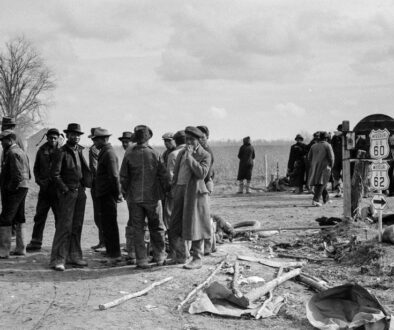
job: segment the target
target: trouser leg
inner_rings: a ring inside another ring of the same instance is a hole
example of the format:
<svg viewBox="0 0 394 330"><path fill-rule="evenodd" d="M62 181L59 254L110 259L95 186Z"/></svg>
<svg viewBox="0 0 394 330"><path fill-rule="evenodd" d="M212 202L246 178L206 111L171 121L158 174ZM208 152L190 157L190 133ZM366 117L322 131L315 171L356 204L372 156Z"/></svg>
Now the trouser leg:
<svg viewBox="0 0 394 330"><path fill-rule="evenodd" d="M117 221L117 203L115 199L112 195L107 195L99 197L100 211L100 215L101 217L100 222L102 231L107 254L111 258L116 258L121 256L119 237L119 231Z"/></svg>
<svg viewBox="0 0 394 330"><path fill-rule="evenodd" d="M96 226L98 230L99 245L104 244L103 232L101 222L102 216L100 213L102 209L99 204L100 203L99 198L96 197L96 193L95 186L94 184L91 190L91 194L93 205L93 209L94 221Z"/></svg>
<svg viewBox="0 0 394 330"><path fill-rule="evenodd" d="M154 260L159 263L164 261L166 257L165 250L165 242L164 238L165 232L165 227L162 219L160 216L159 210L162 206L158 203L148 203L150 204L145 203L145 209L148 220L148 224L150 236L150 241L152 248L153 252Z"/></svg>
<svg viewBox="0 0 394 330"><path fill-rule="evenodd" d="M249 194L250 192L250 186L251 180L247 180L245 186L246 193Z"/></svg>
<svg viewBox="0 0 394 330"><path fill-rule="evenodd" d="M186 258L186 246L184 241L182 238L183 209L185 190L185 186L175 186L172 191L173 195L173 206L170 221L170 227L168 232L170 245L170 253L176 254L175 255L176 260L180 261L184 261Z"/></svg>
<svg viewBox="0 0 394 330"><path fill-rule="evenodd" d="M50 265L53 267L59 264L65 264L69 253L71 236L73 224L74 212L78 197L78 191L69 191L65 194L58 193L59 206L58 211L58 219L52 245L51 258Z"/></svg>
<svg viewBox="0 0 394 330"><path fill-rule="evenodd" d="M327 186L325 183L322 188L322 195L323 203L327 203L329 200L329 194L327 190Z"/></svg>
<svg viewBox="0 0 394 330"><path fill-rule="evenodd" d="M11 242L12 230L11 226L0 226L0 258L8 258L10 253L11 246Z"/></svg>
<svg viewBox="0 0 394 330"><path fill-rule="evenodd" d="M48 194L41 189L38 198L36 209L36 213L34 219L34 223L31 241L31 245L34 245L34 247L41 247L43 238L43 234L49 210L51 207L51 202L49 198Z"/></svg>
<svg viewBox="0 0 394 330"><path fill-rule="evenodd" d="M315 185L314 188L314 194L313 199L315 202L319 202L322 195L323 189L323 185L319 184L320 185Z"/></svg>
<svg viewBox="0 0 394 330"><path fill-rule="evenodd" d="M144 235L145 237L145 218L146 214L142 203L130 203L131 212L131 216L132 226L134 230L134 244L136 256L136 261L139 266L148 264L148 258L146 249Z"/></svg>
<svg viewBox="0 0 394 330"><path fill-rule="evenodd" d="M238 193L242 194L244 189L244 184L243 180L239 180L238 183Z"/></svg>
<svg viewBox="0 0 394 330"><path fill-rule="evenodd" d="M84 219L85 210L86 202L86 196L84 188L79 188L77 198L75 205L74 215L72 223L72 228L70 244L69 257L71 261L75 261L82 260L81 237L82 230Z"/></svg>
<svg viewBox="0 0 394 330"><path fill-rule="evenodd" d="M24 241L25 231L25 224L23 223L17 223L16 226L16 245L14 253L16 255L24 255L26 254L26 250Z"/></svg>

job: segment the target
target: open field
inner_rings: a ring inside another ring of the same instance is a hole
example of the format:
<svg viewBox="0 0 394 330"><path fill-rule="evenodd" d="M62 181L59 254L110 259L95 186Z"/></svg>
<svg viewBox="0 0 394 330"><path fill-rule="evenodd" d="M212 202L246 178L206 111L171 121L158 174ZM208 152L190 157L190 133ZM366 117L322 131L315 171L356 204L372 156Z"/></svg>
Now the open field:
<svg viewBox="0 0 394 330"><path fill-rule="evenodd" d="M104 257L88 248L97 242L97 233L93 222L91 199L88 198L82 242L85 257L89 263L89 269L72 269L60 274L48 268L49 255L54 229L53 216L49 218L44 237L44 247L42 252L30 254L26 257L14 257L0 262L0 290L2 298L0 304L1 328L6 329L190 329L292 329L308 330L312 329L305 316L305 302L314 294L308 288L290 280L275 290L275 294L286 295L287 302L276 317L257 321L249 318L240 319L224 318L175 312L174 308L194 286L205 279L227 252L234 256L239 254L265 258L270 254L266 246L282 242L293 245L315 241L317 231L290 231L255 242L238 242L219 245L219 251L204 259L203 269L187 271L178 266L166 266L145 271L137 270L132 266L117 268L105 268L100 262ZM334 199L332 204L319 208L311 208L311 194L297 195L289 193L263 193L238 196L226 185L218 185L216 194L212 198L212 212L221 216L232 223L247 220L259 220L263 227L309 226L316 225L315 218L322 216L340 217L342 213L342 199ZM361 275L359 266L339 264L333 261L322 263L309 263L304 270L318 277L323 276L333 285L350 282L356 282L366 287L379 298L381 302L389 308L394 309L393 302L394 291L391 277L387 275ZM151 283L169 276L173 276L174 280L151 291L148 295L128 301L117 307L104 311L98 311L98 305L113 300L129 292L136 292L146 287ZM250 263L248 273L269 280L275 276L275 270L261 265ZM32 190L27 201L27 241L31 232L37 191ZM127 220L126 204L122 202L119 206L119 222L121 242L124 242L124 230ZM376 225L358 224L358 238L364 239L366 234L371 239L376 233ZM386 264L393 262L394 248L386 245L389 252L385 260ZM314 256L325 257L321 248L315 248ZM389 198L389 212L394 208L394 198ZM219 274L217 278L221 281L226 281L227 275Z"/></svg>

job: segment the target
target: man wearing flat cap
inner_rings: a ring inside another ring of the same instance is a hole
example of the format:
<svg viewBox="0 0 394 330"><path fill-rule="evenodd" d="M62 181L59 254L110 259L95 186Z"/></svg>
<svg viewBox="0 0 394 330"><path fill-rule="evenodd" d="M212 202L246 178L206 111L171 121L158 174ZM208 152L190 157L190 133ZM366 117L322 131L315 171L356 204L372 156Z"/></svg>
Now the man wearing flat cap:
<svg viewBox="0 0 394 330"><path fill-rule="evenodd" d="M126 131L124 132L123 132L121 137L117 138L121 141L123 149L126 151L129 147L133 145L134 139L134 135L132 132Z"/></svg>
<svg viewBox="0 0 394 330"><path fill-rule="evenodd" d="M188 126L185 130L187 146L179 152L176 161L172 183L174 204L171 216L169 235L170 244L175 253L174 263L186 263L186 251L184 241L192 241L192 260L183 267L187 269L196 269L202 267L202 260L204 245L204 239L210 239L211 235L211 231L210 214L208 196L209 192L206 187L204 180L208 174L211 161L211 156L200 144L199 140L203 135L201 131L196 127Z"/></svg>
<svg viewBox="0 0 394 330"><path fill-rule="evenodd" d="M296 143L292 145L290 149L290 153L288 163L287 174L290 178L290 185L296 188L296 193L303 194L303 188L305 180L305 175L307 148L306 144L303 143L303 137L298 133L295 138Z"/></svg>
<svg viewBox="0 0 394 330"><path fill-rule="evenodd" d="M13 254L18 255L25 255L25 247L23 239L23 228L25 221L25 201L28 190L28 184L30 177L30 170L28 158L26 154L16 143L16 134L11 130L4 130L0 135L1 144L3 149L3 157L1 167L0 186L2 198L2 211L0 215L0 258L8 258L10 251L11 245L12 225L15 224L16 232L16 247Z"/></svg>
<svg viewBox="0 0 394 330"><path fill-rule="evenodd" d="M320 200L321 196L324 204L329 202L329 195L327 189L327 184L329 181L331 173L331 169L334 163L335 158L332 147L328 142L329 136L326 132L320 132L319 141L312 146L308 154L308 159L310 164L309 185L314 187L314 194L312 202L312 206L322 206Z"/></svg>
<svg viewBox="0 0 394 330"><path fill-rule="evenodd" d="M96 188L96 176L98 161L99 150L94 143L89 149L89 168L91 172L92 176L92 181L91 194L93 205L93 212L94 222L97 228L98 232L98 243L91 247L94 251L105 247L103 234L100 221L101 217L99 213L99 202L95 192ZM91 128L91 134L87 137L93 140L97 127L93 127L95 128Z"/></svg>
<svg viewBox="0 0 394 330"><path fill-rule="evenodd" d="M58 201L55 184L50 175L50 170L53 162L54 154L59 150L59 138L60 134L59 130L55 128L50 128L46 134L47 142L42 145L38 150L36 156L33 170L35 181L40 187L34 220L34 224L31 241L25 248L29 252L40 251L42 246L43 234L49 210L52 209L56 224L58 219L58 214L57 209L58 205Z"/></svg>
<svg viewBox="0 0 394 330"><path fill-rule="evenodd" d="M135 127L134 131L136 144L133 148L129 148L126 152L121 166L120 177L122 192L127 199L129 210L129 217L134 234L134 242L137 266L141 268L148 268L148 257L145 245L145 219L147 217L154 260L159 265L163 265L166 259L164 238L165 228L163 221L160 216L161 208L160 200L162 191L167 192L169 188L167 173L160 158L159 153L148 144L149 139L153 136L151 129L143 124Z"/></svg>
<svg viewBox="0 0 394 330"><path fill-rule="evenodd" d="M82 153L83 147L79 145L80 137L83 133L79 124L71 123L64 132L66 133L67 142L55 154L54 160L51 169L51 178L56 184L59 202L58 215L58 220L56 224L56 229L53 241L50 264L55 270L64 271L66 262L76 266L82 267L87 265L87 262L83 260L81 245L81 237L86 201L85 187L91 187L92 182L91 173L87 163Z"/></svg>
<svg viewBox="0 0 394 330"><path fill-rule="evenodd" d="M98 200L98 213L100 216L100 224L103 235L104 242L109 263L113 264L121 260L121 255L119 237L119 231L117 221L117 203L122 201L119 177L119 164L118 159L114 150L110 143L108 142L111 135L106 129L100 128L96 128L92 137L94 144L99 151L96 178L95 196Z"/></svg>

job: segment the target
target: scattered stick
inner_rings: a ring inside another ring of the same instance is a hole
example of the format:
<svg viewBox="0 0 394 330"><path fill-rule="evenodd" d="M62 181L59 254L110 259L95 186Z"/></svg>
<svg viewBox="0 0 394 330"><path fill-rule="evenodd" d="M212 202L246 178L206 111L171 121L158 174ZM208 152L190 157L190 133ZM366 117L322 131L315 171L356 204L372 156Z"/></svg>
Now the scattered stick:
<svg viewBox="0 0 394 330"><path fill-rule="evenodd" d="M296 279L300 282L307 285L308 286L319 292L325 291L326 290L330 288L330 287L325 281L317 279L317 281L316 282L315 278L309 276L309 275L302 273Z"/></svg>
<svg viewBox="0 0 394 330"><path fill-rule="evenodd" d="M277 277L276 275L277 278L281 276L283 273L284 268L282 267L281 266L278 270Z"/></svg>
<svg viewBox="0 0 394 330"><path fill-rule="evenodd" d="M105 310L118 305L126 301L146 294L155 287L163 284L173 279L173 277L169 277L160 281L152 283L150 286L142 290L135 293L129 294L126 295L120 298L108 303L98 305L100 310Z"/></svg>
<svg viewBox="0 0 394 330"><path fill-rule="evenodd" d="M251 291L247 294L245 296L250 302L254 301L262 297L284 282L301 274L301 268L297 268L286 273L277 278L274 279L262 286Z"/></svg>
<svg viewBox="0 0 394 330"><path fill-rule="evenodd" d="M234 266L234 271L233 280L231 286L233 294L238 298L241 298L243 294L242 293L239 288L239 284L238 283L240 275L239 262L237 261L235 261Z"/></svg>
<svg viewBox="0 0 394 330"><path fill-rule="evenodd" d="M229 255L226 255L214 270L207 279L191 291L183 301L179 304L178 303L177 309L178 311L182 309L182 308L194 295L207 286L212 279L216 274L218 272L219 272L223 265L227 260Z"/></svg>
<svg viewBox="0 0 394 330"><path fill-rule="evenodd" d="M282 253L278 253L277 256L281 258L289 258L298 259L302 259L315 262L332 261L334 260L331 258L313 258L302 255L303 256L299 255L288 254Z"/></svg>
<svg viewBox="0 0 394 330"><path fill-rule="evenodd" d="M264 228L260 228L240 229L235 229L236 234L237 233L250 232L254 232L273 231L284 231L303 230L313 230L324 229L333 228L337 226L338 225L331 225L329 226L317 226L297 227L280 227Z"/></svg>
<svg viewBox="0 0 394 330"><path fill-rule="evenodd" d="M268 259L260 258L256 258L248 256L238 256L238 259L241 260L252 262L257 262L264 265L275 268L288 268L301 267L303 266L308 262L304 261L288 262L276 261Z"/></svg>

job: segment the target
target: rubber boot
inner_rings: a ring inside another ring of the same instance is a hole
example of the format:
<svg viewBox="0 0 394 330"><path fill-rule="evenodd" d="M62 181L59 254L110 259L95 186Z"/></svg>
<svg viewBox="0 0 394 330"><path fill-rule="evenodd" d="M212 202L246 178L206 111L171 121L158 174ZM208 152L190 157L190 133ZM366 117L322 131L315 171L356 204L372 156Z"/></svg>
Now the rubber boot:
<svg viewBox="0 0 394 330"><path fill-rule="evenodd" d="M238 192L236 193L240 194L243 194L244 185L243 181L239 181Z"/></svg>
<svg viewBox="0 0 394 330"><path fill-rule="evenodd" d="M202 262L203 248L204 240L202 239L203 240L192 241L192 254L193 258L190 262L183 266L186 269L198 269L202 267Z"/></svg>
<svg viewBox="0 0 394 330"><path fill-rule="evenodd" d="M8 258L10 253L11 245L12 227L10 226L5 227L1 226L0 229L0 258Z"/></svg>
<svg viewBox="0 0 394 330"><path fill-rule="evenodd" d="M136 262L136 258L134 242L134 232L133 227L129 226L126 226L125 229L126 247L128 254L128 263L131 264L135 264Z"/></svg>
<svg viewBox="0 0 394 330"><path fill-rule="evenodd" d="M23 223L18 223L15 228L16 230L16 245L15 249L12 253L13 255L17 255L21 256L26 254L26 250L24 242L25 227Z"/></svg>
<svg viewBox="0 0 394 330"><path fill-rule="evenodd" d="M246 190L246 194L250 194L250 182L252 181L247 181L245 185Z"/></svg>

